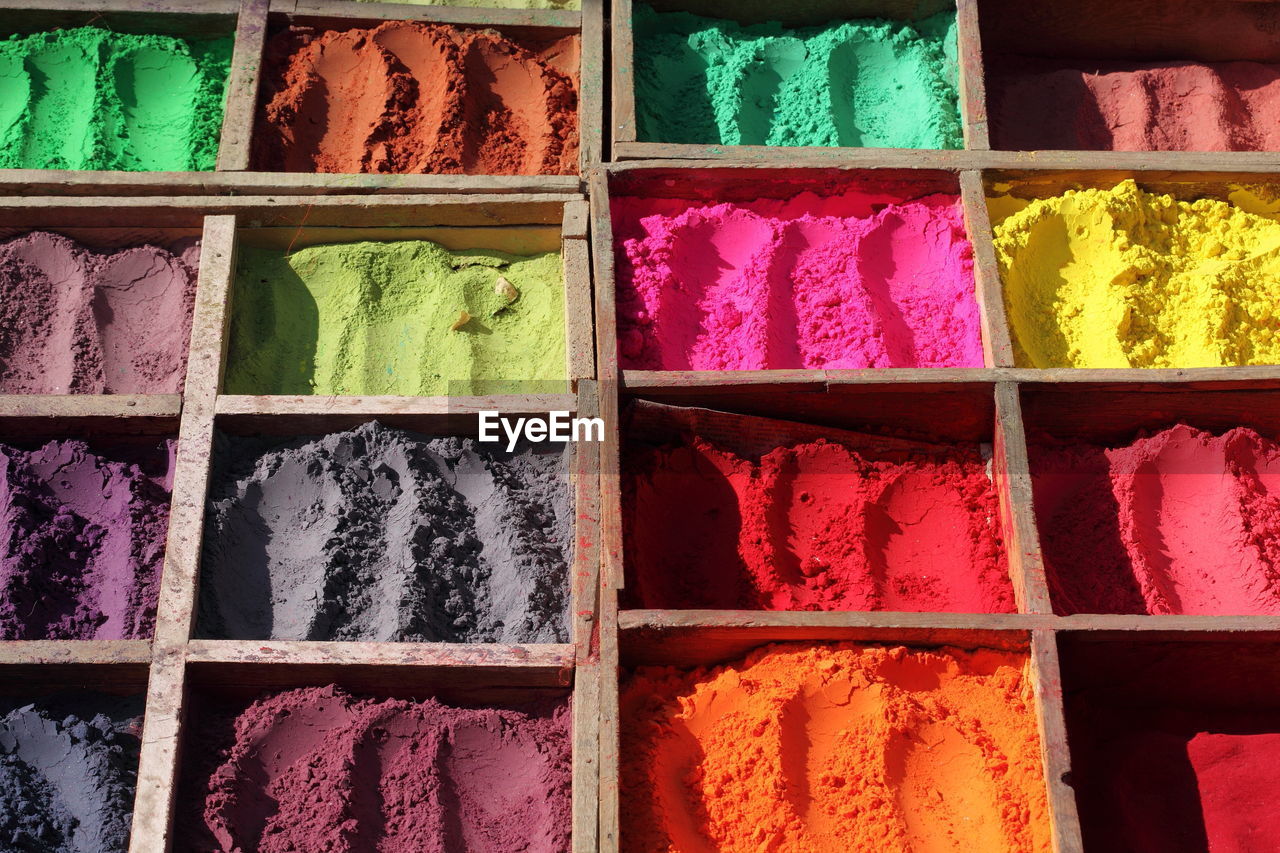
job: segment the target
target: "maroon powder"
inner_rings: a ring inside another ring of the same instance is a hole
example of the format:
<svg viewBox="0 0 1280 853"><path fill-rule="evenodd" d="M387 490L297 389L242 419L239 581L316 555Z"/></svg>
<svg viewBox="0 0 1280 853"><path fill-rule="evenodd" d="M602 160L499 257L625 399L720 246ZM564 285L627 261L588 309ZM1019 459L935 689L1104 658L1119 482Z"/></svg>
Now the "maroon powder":
<svg viewBox="0 0 1280 853"><path fill-rule="evenodd" d="M433 699L415 700L357 698L334 686L295 689L260 699L230 719L204 719L189 747L195 752L182 797L192 808L179 820L179 845L183 850L272 853L325 850L334 853L441 853L466 850L470 853L556 853L569 849L571 818L571 761L568 702L538 711L449 707Z"/></svg>
<svg viewBox="0 0 1280 853"><path fill-rule="evenodd" d="M167 530L174 443L166 442L146 453L130 452L101 457L80 441L54 441L30 453L0 443L0 640L111 640L148 638L153 634L160 573Z"/></svg>

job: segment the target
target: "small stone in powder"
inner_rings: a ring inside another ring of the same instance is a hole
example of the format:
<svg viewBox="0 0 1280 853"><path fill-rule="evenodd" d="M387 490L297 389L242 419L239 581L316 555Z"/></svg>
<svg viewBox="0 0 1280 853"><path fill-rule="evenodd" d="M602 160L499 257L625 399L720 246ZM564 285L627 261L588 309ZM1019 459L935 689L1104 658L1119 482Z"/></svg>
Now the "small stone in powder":
<svg viewBox="0 0 1280 853"><path fill-rule="evenodd" d="M201 636L232 639L494 642L514 643L567 642L568 581L573 555L573 520L565 446L520 447L513 453L482 447L468 439L427 437L370 423L355 430L267 445L254 439L223 440L210 495L201 578L199 629Z"/></svg>

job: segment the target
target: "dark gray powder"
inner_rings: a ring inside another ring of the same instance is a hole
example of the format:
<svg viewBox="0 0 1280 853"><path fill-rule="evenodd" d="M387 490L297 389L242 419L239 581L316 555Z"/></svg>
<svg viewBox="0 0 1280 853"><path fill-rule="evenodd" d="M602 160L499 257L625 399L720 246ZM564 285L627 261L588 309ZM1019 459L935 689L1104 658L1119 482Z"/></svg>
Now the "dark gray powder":
<svg viewBox="0 0 1280 853"><path fill-rule="evenodd" d="M350 431L268 445L260 439L221 437L206 521L198 624L201 637L238 639L491 642L567 642L568 583L573 543L568 454L563 444L540 444L507 452L457 437L435 438L370 423Z"/></svg>
<svg viewBox="0 0 1280 853"><path fill-rule="evenodd" d="M4 703L0 709L0 798L0 851L30 853L114 853L127 850L135 789L144 698L81 694L39 700L28 704Z"/></svg>

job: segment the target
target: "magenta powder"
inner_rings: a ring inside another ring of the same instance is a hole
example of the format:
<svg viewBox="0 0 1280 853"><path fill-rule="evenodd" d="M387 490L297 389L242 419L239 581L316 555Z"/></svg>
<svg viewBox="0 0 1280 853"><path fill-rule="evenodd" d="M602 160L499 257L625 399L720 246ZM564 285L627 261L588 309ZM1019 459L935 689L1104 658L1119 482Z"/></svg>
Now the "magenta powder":
<svg viewBox="0 0 1280 853"><path fill-rule="evenodd" d="M357 698L334 686L295 689L255 701L227 724L206 724L189 746L195 755L183 799L192 810L178 822L181 849L278 853L325 850L334 853L449 853L466 850L470 853L558 853L569 850L571 830L571 759L568 704L565 699L538 710L451 707L432 699L416 700Z"/></svg>
<svg viewBox="0 0 1280 853"><path fill-rule="evenodd" d="M970 244L966 237L959 198L941 193L900 203L874 204L856 191L828 198L806 192L790 199L714 204L688 200L621 197L611 200L617 262L618 341L622 368L657 370L839 369L910 367L982 367L984 362Z"/></svg>
<svg viewBox="0 0 1280 853"><path fill-rule="evenodd" d="M166 442L143 453L132 450L106 456L96 454L82 441L54 441L31 453L0 444L0 636L4 640L111 640L148 638L153 634L159 582L168 522L174 442Z"/></svg>

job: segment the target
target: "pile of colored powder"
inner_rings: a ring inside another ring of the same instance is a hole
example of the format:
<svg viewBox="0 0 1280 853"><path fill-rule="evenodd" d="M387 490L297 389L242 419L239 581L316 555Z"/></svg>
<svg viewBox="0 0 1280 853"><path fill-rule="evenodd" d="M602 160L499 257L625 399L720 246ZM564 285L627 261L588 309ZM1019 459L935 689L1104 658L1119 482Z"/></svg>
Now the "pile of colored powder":
<svg viewBox="0 0 1280 853"><path fill-rule="evenodd" d="M413 700L356 698L331 685L293 690L260 699L238 714L197 724L187 747L196 754L189 758L177 828L180 850L273 853L326 850L332 853L411 853L457 851L472 853L558 853L569 849L571 829L571 750L568 701L537 710L450 707L432 699Z"/></svg>
<svg viewBox="0 0 1280 853"><path fill-rule="evenodd" d="M12 35L0 45L0 168L160 171L212 170L215 165L223 113L223 91L231 60L232 38L185 39L172 36L117 33L94 26L25 35Z"/></svg>
<svg viewBox="0 0 1280 853"><path fill-rule="evenodd" d="M870 208L854 194L824 198L806 192L791 199L719 204L625 197L611 201L617 243L619 352L623 368L664 370L817 369L916 367L982 367L984 362L970 246L958 198L942 194Z"/></svg>
<svg viewBox="0 0 1280 853"><path fill-rule="evenodd" d="M1280 65L1251 62L1206 63L1190 62L1135 63L1090 61L1086 66L1065 61L1015 58L988 63L988 89L991 106L993 147L1001 149L1032 149L1264 151L1280 149Z"/></svg>
<svg viewBox="0 0 1280 853"><path fill-rule="evenodd" d="M577 84L579 44L576 35L547 44L510 39L491 29L476 31L446 25L388 21L372 29L323 30L293 27L268 40L263 69L264 102L255 138L255 168L278 171L485 174L576 174L579 139Z"/></svg>
<svg viewBox="0 0 1280 853"><path fill-rule="evenodd" d="M522 257L484 250L451 252L426 240L390 243L369 242L312 246L286 255L278 250L245 247L240 251L234 285L226 389L230 394L306 394L423 396L538 392L565 386L566 362L563 264L559 252Z"/></svg>
<svg viewBox="0 0 1280 853"><path fill-rule="evenodd" d="M687 672L665 667L641 667L624 686L621 701L622 850L630 853L665 851L874 851L1049 851L1051 844L1038 734L1025 653L947 649L923 651L844 643L829 645L782 644L757 649L741 662Z"/></svg>
<svg viewBox="0 0 1280 853"><path fill-rule="evenodd" d="M5 702L0 715L0 849L17 853L123 853L128 849L139 753L143 698L78 693L51 697L27 704Z"/></svg>
<svg viewBox="0 0 1280 853"><path fill-rule="evenodd" d="M194 302L199 242L190 240L179 255L153 246L141 246L110 253L97 253L56 234L37 232L0 244L0 394L119 393L123 394L176 393L182 392Z"/></svg>
<svg viewBox="0 0 1280 853"><path fill-rule="evenodd" d="M30 453L0 444L0 640L112 640L149 638L153 632L167 525L175 442L164 442L157 447L98 455L82 441L54 441Z"/></svg>
<svg viewBox="0 0 1280 853"><path fill-rule="evenodd" d="M432 438L371 423L350 431L263 448L257 440L234 440L223 446L206 522L199 623L201 636L232 639L500 642L567 642L568 577L573 545L573 520L564 445L541 445L509 453L459 438Z"/></svg>
<svg viewBox="0 0 1280 853"><path fill-rule="evenodd" d="M624 510L629 594L638 607L792 610L874 610L968 612L1013 612L1015 603L999 532L998 498L977 448L957 447L941 454L889 460L826 441L782 445L756 459L744 458L696 435L675 446L629 448L624 458Z"/></svg>
<svg viewBox="0 0 1280 853"><path fill-rule="evenodd" d="M641 141L696 144L879 147L936 149L964 147L959 107L955 12L944 12L916 22L863 19L792 30L776 23L747 25L680 12L658 12L638 1L634 14L634 61L637 132Z"/></svg>
<svg viewBox="0 0 1280 853"><path fill-rule="evenodd" d="M1242 427L1217 436L1181 424L1117 449L1091 445L1030 448L1036 511L1056 612L1280 615L1280 457L1280 444Z"/></svg>
<svg viewBox="0 0 1280 853"><path fill-rule="evenodd" d="M1212 198L1183 203L1168 195L1147 193L1130 180L1108 190L1088 189L1034 201L995 226L995 246L1001 270L1017 365L1022 367L1157 368L1273 364L1280 362L1280 254L1280 222Z"/></svg>
<svg viewBox="0 0 1280 853"><path fill-rule="evenodd" d="M580 0L357 0L357 2L396 3L414 5L440 5L481 8L551 9L566 9L577 10L581 8Z"/></svg>

